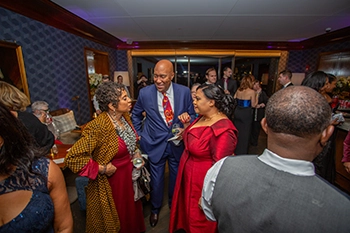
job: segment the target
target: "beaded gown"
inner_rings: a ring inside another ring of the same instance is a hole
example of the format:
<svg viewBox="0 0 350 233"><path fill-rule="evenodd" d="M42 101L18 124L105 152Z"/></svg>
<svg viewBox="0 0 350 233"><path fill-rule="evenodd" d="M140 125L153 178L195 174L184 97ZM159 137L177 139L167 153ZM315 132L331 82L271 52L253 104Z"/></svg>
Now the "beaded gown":
<svg viewBox="0 0 350 233"><path fill-rule="evenodd" d="M40 232L45 233L54 233L53 227L54 207L47 186L48 171L49 165L49 159L45 158L40 158L32 162L32 168L37 174L31 174L27 177L23 171L18 168L6 179L0 182L0 195L21 190L25 190L32 191L32 196L29 202L23 210L22 212L9 222L0 227L0 233L21 232L31 232L36 233Z"/></svg>
<svg viewBox="0 0 350 233"><path fill-rule="evenodd" d="M237 130L230 120L226 119L222 119L210 126L203 126L191 128L201 117L199 117L183 132L183 137L185 148L180 161L172 205L169 230L172 232L183 228L186 232L196 233L194 232L203 233L217 232L217 223L207 220L203 212L198 206L198 202L200 198L204 179L206 173L214 163L222 158L233 154L237 140Z"/></svg>

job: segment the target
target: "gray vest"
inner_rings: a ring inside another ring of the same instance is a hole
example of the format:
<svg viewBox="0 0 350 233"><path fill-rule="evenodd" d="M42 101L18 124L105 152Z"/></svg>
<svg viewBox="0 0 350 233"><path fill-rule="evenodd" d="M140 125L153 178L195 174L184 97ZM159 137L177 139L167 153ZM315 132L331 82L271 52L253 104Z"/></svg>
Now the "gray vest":
<svg viewBox="0 0 350 233"><path fill-rule="evenodd" d="M254 156L242 156L228 157L224 163L218 175L213 194L212 205L213 212L218 222L218 226L219 232L225 232L230 233L235 232L266 232L270 233L277 232L305 233L332 232L343 233L350 233L350 200L344 195L320 178L316 176L298 176L285 172L277 170L263 163Z"/></svg>

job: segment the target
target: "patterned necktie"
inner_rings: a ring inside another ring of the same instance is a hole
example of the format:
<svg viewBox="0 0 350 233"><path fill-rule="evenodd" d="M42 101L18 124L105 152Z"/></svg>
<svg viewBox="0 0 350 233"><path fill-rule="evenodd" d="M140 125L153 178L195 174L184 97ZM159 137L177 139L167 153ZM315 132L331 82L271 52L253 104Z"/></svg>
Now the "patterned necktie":
<svg viewBox="0 0 350 233"><path fill-rule="evenodd" d="M174 115L169 99L166 95L166 93L162 93L163 95L163 99L162 103L164 111L165 118L168 125L170 127L172 124L173 119Z"/></svg>

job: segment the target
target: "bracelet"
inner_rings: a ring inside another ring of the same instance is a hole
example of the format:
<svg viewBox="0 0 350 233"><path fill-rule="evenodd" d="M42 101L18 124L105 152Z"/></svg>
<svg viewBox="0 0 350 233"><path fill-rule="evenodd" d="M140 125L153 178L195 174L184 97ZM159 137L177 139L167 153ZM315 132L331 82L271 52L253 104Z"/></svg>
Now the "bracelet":
<svg viewBox="0 0 350 233"><path fill-rule="evenodd" d="M101 173L102 175L105 174L106 170L106 167L108 166L104 165L103 166L103 171Z"/></svg>
<svg viewBox="0 0 350 233"><path fill-rule="evenodd" d="M141 156L141 151L138 149L136 149L134 153L134 154L139 153Z"/></svg>

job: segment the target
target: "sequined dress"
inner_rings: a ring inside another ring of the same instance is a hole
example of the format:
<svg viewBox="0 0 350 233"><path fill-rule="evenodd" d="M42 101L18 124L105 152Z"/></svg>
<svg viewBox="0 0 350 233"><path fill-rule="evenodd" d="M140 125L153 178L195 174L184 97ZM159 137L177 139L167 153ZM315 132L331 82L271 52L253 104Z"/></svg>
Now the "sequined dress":
<svg viewBox="0 0 350 233"><path fill-rule="evenodd" d="M22 232L45 233L49 233L54 232L53 228L54 208L53 203L50 197L47 186L49 159L45 158L41 158L34 161L32 165L33 171L39 174L32 174L26 177L23 171L18 168L9 177L2 181L0 181L0 195L20 190L27 190L32 191L32 197L27 205L20 214L9 222L1 226L0 227L0 233Z"/></svg>

